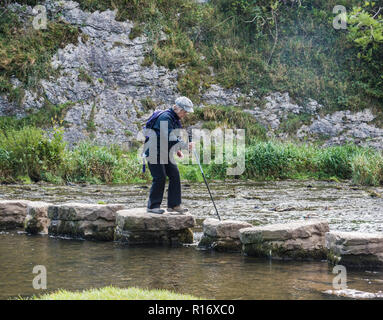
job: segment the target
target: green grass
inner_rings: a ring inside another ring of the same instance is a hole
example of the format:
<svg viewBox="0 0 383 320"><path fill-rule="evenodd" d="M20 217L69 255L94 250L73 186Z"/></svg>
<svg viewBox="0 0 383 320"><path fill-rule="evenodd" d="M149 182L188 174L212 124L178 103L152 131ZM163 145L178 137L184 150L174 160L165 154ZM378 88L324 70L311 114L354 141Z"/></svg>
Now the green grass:
<svg viewBox="0 0 383 320"><path fill-rule="evenodd" d="M63 48L70 43L77 44L80 33L78 28L61 22L48 22L47 29L36 30L31 26L25 28L16 15L7 10L5 13L0 15L0 94L7 94L9 100L20 104L24 96L24 88L37 90L39 80L55 74L51 66L51 57L56 53L59 48ZM15 77L22 82L20 87L14 88L11 82L11 77ZM4 9L0 8L1 12Z"/></svg>
<svg viewBox="0 0 383 320"><path fill-rule="evenodd" d="M34 300L194 300L201 299L191 295L185 294L180 294L166 290L150 290L133 287L129 288L119 288L110 286L98 289L92 289L80 291L74 291L60 290L44 295L31 297Z"/></svg>
<svg viewBox="0 0 383 320"><path fill-rule="evenodd" d="M13 129L6 132L0 132L0 182L36 182L41 180L53 183L60 184L67 182L100 184L149 183L151 179L149 169L142 173L142 158L137 158L137 150L125 151L116 145L100 146L88 141L83 141L71 150L66 148L66 144L63 140L63 128L57 128L49 135L41 129L30 127L25 127L21 129ZM225 160L223 164L215 163L214 147L212 151L212 161L208 164L202 164L207 179L231 179L235 178L261 180L292 179L331 179L335 181L345 179L353 180L357 184L377 186L383 184L383 153L370 148L364 148L351 144L322 148L318 146L252 138L246 145L245 158L245 171L242 175L235 177L226 175L226 171L229 165ZM203 181L198 165L179 162L180 179L199 182Z"/></svg>
<svg viewBox="0 0 383 320"><path fill-rule="evenodd" d="M211 105L203 108L196 107L193 114L188 115L183 124L186 127L199 121L204 121L203 129L204 128L211 130L217 128L246 129L246 137L248 142L250 138L256 138L264 140L266 139L266 130L251 114L244 112L240 107L228 106Z"/></svg>

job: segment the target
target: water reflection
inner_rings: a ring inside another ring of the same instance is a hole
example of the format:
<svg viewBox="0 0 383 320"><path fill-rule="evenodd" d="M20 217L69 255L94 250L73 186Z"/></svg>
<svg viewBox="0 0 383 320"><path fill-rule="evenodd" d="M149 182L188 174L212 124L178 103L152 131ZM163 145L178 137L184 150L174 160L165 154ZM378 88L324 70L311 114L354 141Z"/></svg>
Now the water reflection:
<svg viewBox="0 0 383 320"><path fill-rule="evenodd" d="M176 248L164 247L130 247L110 242L95 242L57 239L46 236L31 236L13 233L2 233L0 237L0 299L21 295L26 296L41 293L32 288L32 270L34 265L45 265L48 273L48 290L55 290L59 288L74 290L111 285L122 287L137 286L143 288L169 289L181 293L186 293L208 298L221 299L318 299L329 298L320 292L331 289L333 276L326 262L282 262L251 258L235 254L227 254L197 250L193 247L180 247ZM354 289L372 292L382 291L383 273L348 272L349 286Z"/></svg>

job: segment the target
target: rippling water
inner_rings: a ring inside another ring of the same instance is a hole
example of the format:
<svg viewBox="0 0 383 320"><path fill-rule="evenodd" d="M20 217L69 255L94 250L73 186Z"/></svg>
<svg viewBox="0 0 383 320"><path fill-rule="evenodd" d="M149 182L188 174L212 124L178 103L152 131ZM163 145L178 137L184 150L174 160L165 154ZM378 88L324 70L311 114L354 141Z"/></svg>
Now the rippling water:
<svg viewBox="0 0 383 320"><path fill-rule="evenodd" d="M96 242L58 239L47 236L32 236L15 232L1 232L0 237L0 299L21 295L26 296L42 293L32 289L33 265L45 265L48 273L48 291L60 288L73 290L112 285L123 287L162 288L209 298L222 299L317 299L334 298L323 294L323 291L332 289L332 271L326 262L280 262L243 256L239 254L228 254L197 250L195 246L171 248L128 247L110 242ZM315 217L328 219L332 230L353 230L377 232L383 232L383 198L370 196L371 192L383 193L383 189L356 187L347 182L339 183L308 181L285 181L281 182L214 182L211 186L221 217L248 221L254 224L266 224ZM146 185L117 186L92 186L10 185L0 187L0 199L23 199L59 202L75 201L93 203L101 201L108 203L123 203L130 207L145 206L148 190ZM200 225L204 218L215 215L204 184L183 185L184 204L189 207ZM383 272L357 271L348 271L348 288L370 292L383 291ZM196 239L200 236L201 229L199 225L195 229Z"/></svg>
<svg viewBox="0 0 383 320"><path fill-rule="evenodd" d="M182 293L186 293L201 297L220 299L319 299L334 298L325 295L321 292L332 289L333 276L327 262L279 262L243 256L239 254L228 254L197 250L193 247L128 247L110 242L97 242L56 239L45 236L32 236L14 233L2 233L0 237L0 299L19 296L28 296L42 293L31 286L34 275L32 271L35 265L44 265L47 270L47 290L51 291L59 288L75 290L112 285L123 287L135 286L152 289L156 288L167 289ZM383 289L383 273L361 272L348 272L348 288L371 292L376 292Z"/></svg>

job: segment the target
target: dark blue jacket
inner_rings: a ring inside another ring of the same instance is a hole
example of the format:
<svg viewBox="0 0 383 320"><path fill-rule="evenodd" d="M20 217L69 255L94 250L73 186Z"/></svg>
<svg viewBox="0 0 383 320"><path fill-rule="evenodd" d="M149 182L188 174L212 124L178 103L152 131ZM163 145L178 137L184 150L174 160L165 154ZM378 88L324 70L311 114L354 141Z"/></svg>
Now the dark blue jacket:
<svg viewBox="0 0 383 320"><path fill-rule="evenodd" d="M185 149L188 145L179 137L174 141L170 141L172 131L175 129L180 129L182 128L181 124L180 119L173 109L169 107L169 109L162 113L157 119L152 128L155 132L157 137L157 155L161 154L160 153L160 133L161 135L160 129L161 121L166 121L168 125L167 139L168 145L168 153L172 147L179 142L181 142L180 144L181 148ZM149 155L149 149L144 153L148 157ZM162 133L166 136L166 131Z"/></svg>

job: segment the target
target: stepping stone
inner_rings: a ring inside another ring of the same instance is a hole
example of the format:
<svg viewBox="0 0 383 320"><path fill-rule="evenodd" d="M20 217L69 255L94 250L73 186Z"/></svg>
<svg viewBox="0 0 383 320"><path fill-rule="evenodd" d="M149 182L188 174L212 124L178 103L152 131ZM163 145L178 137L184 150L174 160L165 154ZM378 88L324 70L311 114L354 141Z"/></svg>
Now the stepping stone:
<svg viewBox="0 0 383 320"><path fill-rule="evenodd" d="M20 228L24 227L24 220L27 214L27 208L31 201L23 200L0 200L0 230L8 230L13 229Z"/></svg>
<svg viewBox="0 0 383 320"><path fill-rule="evenodd" d="M116 217L116 212L125 208L125 205L115 204L109 204L105 205L95 204L71 203L67 203L65 204L48 206L48 217L51 219L51 223L48 229L50 235L84 239L91 240L113 241Z"/></svg>
<svg viewBox="0 0 383 320"><path fill-rule="evenodd" d="M116 223L115 240L129 244L176 244L193 243L193 233L191 229L195 226L195 220L193 216L188 214L182 215L171 215L166 210L164 214L159 214L147 213L145 208L135 208L137 209L122 210L117 212Z"/></svg>
<svg viewBox="0 0 383 320"><path fill-rule="evenodd" d="M354 232L346 232L334 231L326 234L326 246L328 250L328 260L333 263L343 265L349 267L353 267L362 268L366 267L371 268L383 268L383 234Z"/></svg>
<svg viewBox="0 0 383 320"><path fill-rule="evenodd" d="M48 233L48 227L50 223L50 219L48 217L48 208L51 204L44 202L29 202L27 209L27 215L25 219L24 224L25 231L31 234L44 233L44 234Z"/></svg>
<svg viewBox="0 0 383 320"><path fill-rule="evenodd" d="M207 249L214 249L218 251L227 251L240 252L241 250L242 244L239 237L239 230L245 228L253 227L253 225L249 223L241 221L230 220L226 220L222 221L215 219L209 218L204 220L203 225L203 235L198 245L199 247L203 247Z"/></svg>
<svg viewBox="0 0 383 320"><path fill-rule="evenodd" d="M310 220L306 221L298 221L289 223L277 224L240 229L240 239L243 245L242 250L246 255L260 257L269 257L275 259L295 259L299 260L306 259L326 259L325 237L325 233L329 231L329 227L327 221L317 220Z"/></svg>

